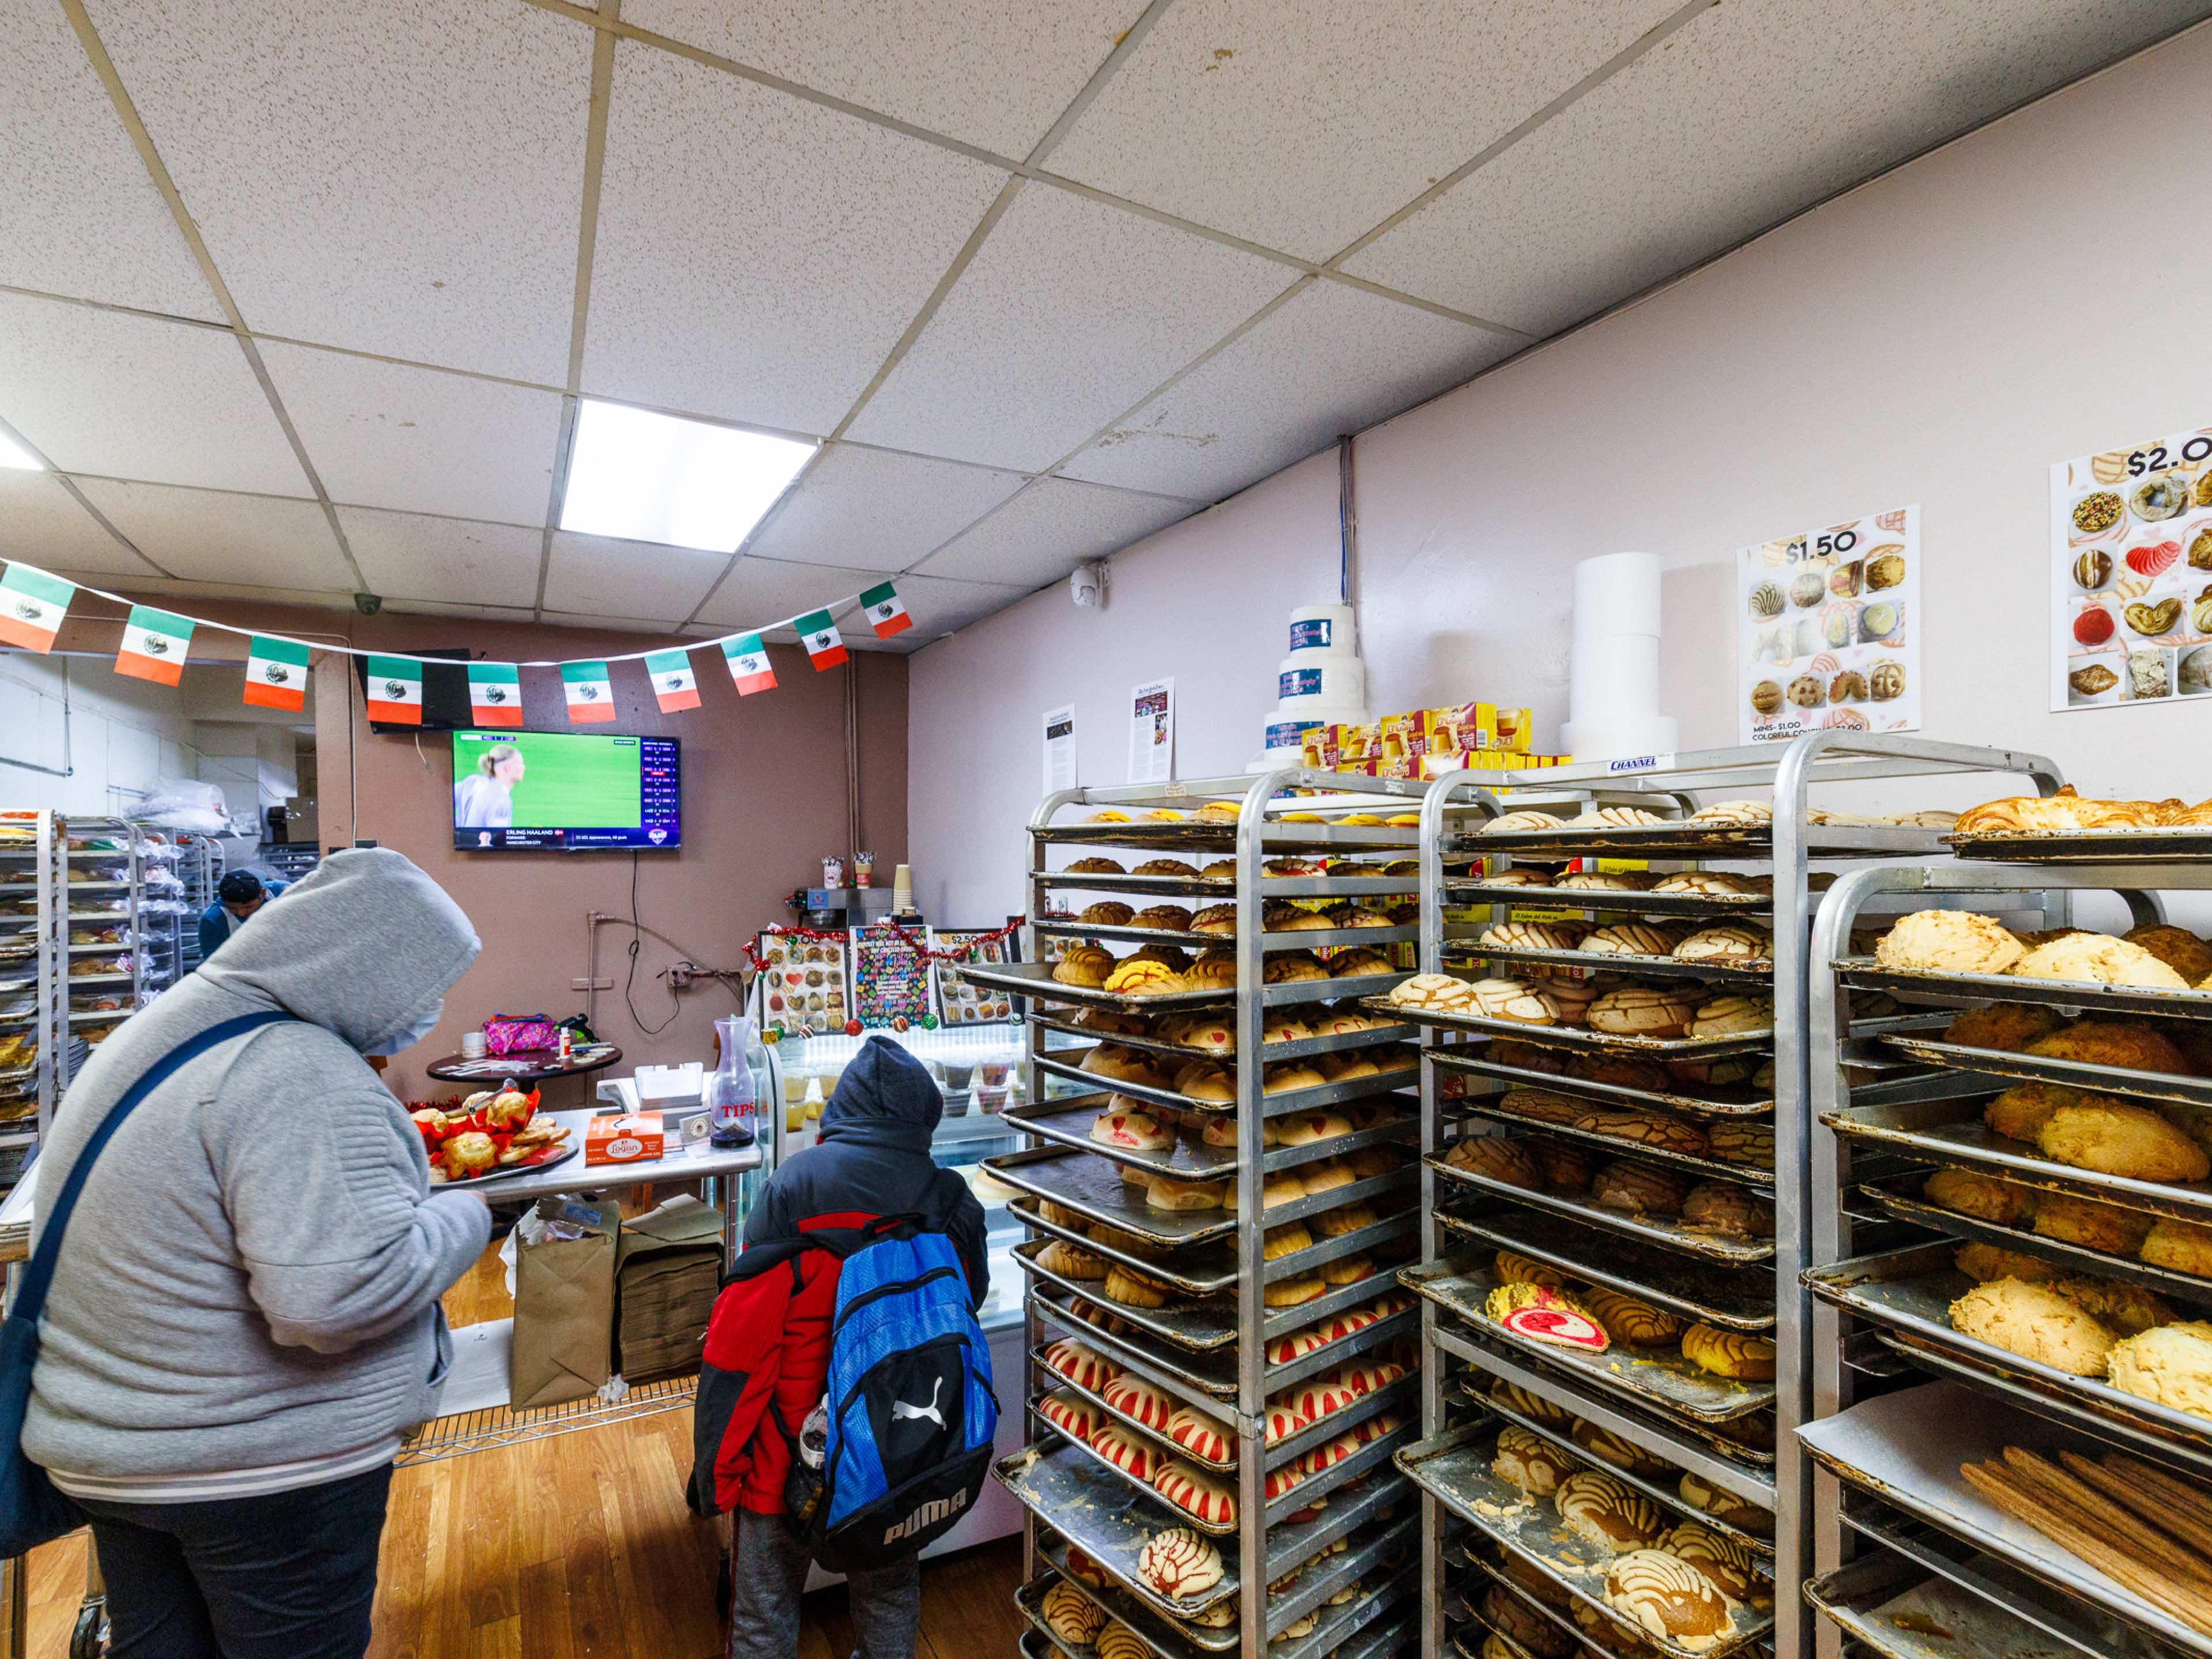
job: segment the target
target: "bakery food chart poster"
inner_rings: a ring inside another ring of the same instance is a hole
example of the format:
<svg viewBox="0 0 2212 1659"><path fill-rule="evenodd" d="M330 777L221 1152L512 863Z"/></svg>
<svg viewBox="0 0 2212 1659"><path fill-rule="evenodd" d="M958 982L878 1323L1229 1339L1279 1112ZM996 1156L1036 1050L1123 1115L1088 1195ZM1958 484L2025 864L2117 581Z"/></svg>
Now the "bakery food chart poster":
<svg viewBox="0 0 2212 1659"><path fill-rule="evenodd" d="M2212 695L2212 428L2175 433L2156 441L2053 465L2051 471L2053 581L2051 708L2057 712Z"/></svg>
<svg viewBox="0 0 2212 1659"><path fill-rule="evenodd" d="M771 933L761 936L758 950L764 962L763 1001L765 1023L792 1030L802 1026L817 1032L842 1030L848 1018L847 991L848 983L846 950L842 941L808 939Z"/></svg>
<svg viewBox="0 0 2212 1659"><path fill-rule="evenodd" d="M972 985L961 975L953 963L939 962L935 965L939 1018L945 1027L1009 1019L1014 1015L1011 1000L1002 994ZM932 951L963 950L968 952L960 960L1000 964L1009 960L1006 939L979 932L932 929L928 939Z"/></svg>
<svg viewBox="0 0 2212 1659"><path fill-rule="evenodd" d="M1919 508L1916 504L1738 550L1739 730L1742 743L1787 741L1812 730L1897 732L1921 729L1919 654Z"/></svg>
<svg viewBox="0 0 2212 1659"><path fill-rule="evenodd" d="M851 929L854 1017L865 1029L883 1029L902 1020L908 1026L919 1026L931 1012L929 963L887 923Z"/></svg>

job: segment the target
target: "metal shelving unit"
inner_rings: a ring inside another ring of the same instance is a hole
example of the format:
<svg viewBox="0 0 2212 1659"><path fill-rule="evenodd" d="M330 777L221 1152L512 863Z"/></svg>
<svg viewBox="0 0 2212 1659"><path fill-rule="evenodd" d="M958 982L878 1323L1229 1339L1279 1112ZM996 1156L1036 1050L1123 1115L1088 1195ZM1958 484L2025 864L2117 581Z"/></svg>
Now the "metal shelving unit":
<svg viewBox="0 0 2212 1659"><path fill-rule="evenodd" d="M2121 1254L1950 1211L1921 1195L1930 1169L1947 1164L2122 1212L2212 1224L2212 1194L2202 1183L2162 1184L2109 1176L2046 1159L2032 1144L2001 1138L1983 1121L1983 1103L2018 1080L2056 1083L2168 1110L2201 1107L2199 1079L1946 1043L1942 1030L1961 1009L2000 1002L2212 1032L2212 993L1888 969L1850 948L1850 923L1870 904L1976 908L2017 926L2064 927L2076 891L2113 892L2139 925L2164 920L2163 891L2212 890L2212 836L2099 833L2068 837L1956 838L1956 850L1978 861L1860 871L1839 883L1821 910L1813 939L1809 1040L1836 1045L1841 1064L1814 1076L1811 1183L1814 1419L1802 1436L1820 1470L1810 1600L1845 1632L1889 1636L1899 1595L1940 1601L1978 1654L2033 1641L2050 1651L2130 1656L2212 1653L2212 1635L2175 1620L2031 1528L2005 1518L1960 1476L1960 1465L1997 1456L2007 1447L2136 1457L2212 1489L2212 1422L1977 1341L1952 1328L1947 1308L1972 1282L1951 1264L1960 1244L1982 1243L2044 1260L2055 1268L2154 1291L2185 1319L2212 1317L2212 1281ZM1912 1028L1861 1036L1850 1024L1856 999L1893 996L1921 1016ZM1854 1081L1864 1067L1901 1058L1922 1066L1911 1087L1871 1094Z"/></svg>
<svg viewBox="0 0 2212 1659"><path fill-rule="evenodd" d="M0 841L0 890L9 913L0 919L0 1036L16 1044L10 1063L0 1067L0 1189L11 1186L50 1117L68 1075L64 1017L67 997L62 921L66 830L58 815L44 810L5 820L6 839Z"/></svg>
<svg viewBox="0 0 2212 1659"><path fill-rule="evenodd" d="M70 843L64 865L61 893L63 926L59 946L64 958L66 1041L57 1042L57 1102L91 1047L170 981L157 969L150 975L143 941L147 845L145 833L125 818L74 817L60 819ZM41 1130L51 1114L41 1117Z"/></svg>
<svg viewBox="0 0 2212 1659"><path fill-rule="evenodd" d="M1025 1027L1028 1105L1011 1116L1034 1144L985 1167L1027 1194L1012 1206L1039 1241L1017 1253L1029 1275L1027 1409L1068 1383L1042 1359L1055 1335L1076 1339L1118 1369L1220 1423L1233 1442L1225 1457L1191 1458L1146 1416L1112 1407L1098 1387L1068 1391L1136 1444L1189 1462L1235 1492L1235 1522L1203 1523L1038 1415L1030 1444L996 1471L1024 1506L1028 1596L1079 1547L1103 1567L1106 1588L1073 1583L1160 1659L1237 1652L1244 1659L1385 1658L1415 1638L1419 1524L1392 1455L1413 1436L1413 1379L1389 1370L1417 1363L1413 1300L1395 1282L1416 1226L1412 1066L1385 1063L1374 1075L1330 1084L1318 1073L1268 1091L1272 1067L1395 1045L1410 1033L1398 1021L1267 1042L1270 1019L1349 1009L1402 981L1409 969L1269 982L1267 964L1309 950L1411 944L1412 925L1268 930L1278 901L1413 899L1416 826L1334 822L1354 811L1410 812L1431 786L1286 769L1261 776L1056 793L1041 803L1030 823L1029 963L962 971L1032 1003ZM1234 938L1158 930L1180 945L1234 950L1234 985L1144 1000L1062 985L1049 978L1060 940L1143 945L1125 925L1084 923L1056 902L1064 895L1235 905ZM1079 1020L1169 1012L1210 1012L1232 1030L1234 1054L1212 1053L1159 1035L1125 1034L1162 1070L1149 1085L1084 1070L1089 1044L1121 1036ZM1165 1600L1135 1572L1136 1553L1152 1533L1182 1525L1214 1534L1225 1571L1212 1591L1179 1602ZM1121 1149L1091 1140L1088 1127L1113 1090L1193 1127L1235 1122L1235 1146L1213 1147L1187 1133L1174 1150ZM1036 1259L1057 1237L1158 1278L1172 1293L1158 1310L1104 1299L1097 1281L1063 1279ZM1353 1154L1364 1160L1347 1182L1265 1207L1267 1230L1304 1223L1308 1243L1269 1260L1260 1218L1267 1177ZM1233 1182L1237 1210L1152 1211L1122 1170ZM1269 1441L1270 1404L1348 1364L1366 1385L1304 1428ZM1263 1125L1324 1109L1344 1115L1342 1130L1306 1144L1266 1146ZM1066 871L1063 848L1185 862L1185 869L1148 873ZM1202 1058L1233 1074L1230 1100L1210 1102L1166 1087L1182 1064ZM1269 1306L1267 1291L1360 1258L1367 1270L1294 1306ZM1237 803L1235 820L1146 820L1146 812L1188 813L1208 800ZM1357 1203L1370 1208L1347 1231L1328 1233L1314 1218ZM1121 811L1137 822L1061 822L1075 811ZM1365 861L1283 873L1279 860Z"/></svg>
<svg viewBox="0 0 2212 1659"><path fill-rule="evenodd" d="M1446 1632L1455 1526L1464 1521L1474 1542L1515 1552L1472 1493L1489 1477L1490 1441L1503 1411L1488 1392L1505 1382L1666 1465L1663 1486L1686 1474L1773 1519L1761 1562L1776 1594L1772 1624L1738 1633L1788 1659L1812 1653L1811 1625L1794 1588L1806 1575L1812 1505L1810 1471L1794 1433L1810 1407L1808 1302L1796 1283L1810 1237L1805 1193L1808 1079L1820 1045L1807 1035L1807 978L1815 866L1942 854L1939 831L1815 813L1810 787L1958 774L2021 774L2055 789L2057 771L2039 756L1826 731L1790 743L1550 769L1525 787L1526 775L1462 775L1442 782L1424 806L1422 969L1469 978L1570 968L1708 995L1771 994L1771 1030L1711 1042L1608 1039L1569 1027L1403 1011L1423 1027L1424 1267L1407 1277L1424 1295L1424 1443L1400 1457L1425 1492L1425 1654L1439 1656L1460 1638ZM1561 1349L1511 1338L1482 1312L1493 1253L1508 1248L1674 1314L1770 1339L1777 1349L1772 1385L1731 1383L1617 1347L1598 1361L1579 1364ZM1533 1133L1686 1184L1719 1180L1773 1206L1773 1238L1714 1237L1666 1218L1620 1213L1567 1190L1534 1191L1449 1164L1445 1156L1463 1135ZM1483 941L1461 908L1486 904L1501 921L1510 908L1599 921L1754 921L1771 931L1771 962L1755 969ZM1573 861L1768 867L1771 891L1712 896L1521 885L1486 879L1516 866ZM1690 1151L1664 1155L1607 1135L1605 1112L1626 1109L1705 1132L1771 1124L1771 1162L1741 1149L1725 1161ZM1771 823L1691 825L1696 793L1772 794ZM1504 1097L1514 1087L1579 1101L1597 1115L1578 1132ZM1639 806L1669 821L1650 826L1567 826L1565 817L1601 805ZM1558 827L1482 834L1481 824L1526 809L1553 812ZM1589 1580L1524 1550L1524 1565L1587 1601Z"/></svg>
<svg viewBox="0 0 2212 1659"><path fill-rule="evenodd" d="M185 906L178 925L179 978L197 969L202 960L197 926L198 917L216 901L217 890L224 870L224 855L219 842L212 836L186 832L173 837L177 851L175 871L181 886L180 901Z"/></svg>

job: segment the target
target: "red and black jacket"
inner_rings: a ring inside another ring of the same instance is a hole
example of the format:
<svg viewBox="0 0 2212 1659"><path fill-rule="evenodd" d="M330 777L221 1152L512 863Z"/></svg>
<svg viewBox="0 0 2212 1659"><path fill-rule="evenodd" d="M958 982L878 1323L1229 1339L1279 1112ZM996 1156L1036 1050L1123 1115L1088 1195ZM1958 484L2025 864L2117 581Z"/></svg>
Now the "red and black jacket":
<svg viewBox="0 0 2212 1659"><path fill-rule="evenodd" d="M942 1093L921 1064L890 1039L872 1036L846 1069L823 1116L818 1143L791 1158L774 1176L746 1221L744 1250L718 1297L708 1328L695 1411L695 1464L687 1497L695 1512L705 1515L733 1509L780 1515L793 1445L802 1425L824 1393L840 1272L855 1231L884 1216L915 1216L919 1230L948 1236L965 1266L973 1303L979 1306L989 1284L983 1213L963 1177L933 1163L928 1147L942 1112Z"/></svg>

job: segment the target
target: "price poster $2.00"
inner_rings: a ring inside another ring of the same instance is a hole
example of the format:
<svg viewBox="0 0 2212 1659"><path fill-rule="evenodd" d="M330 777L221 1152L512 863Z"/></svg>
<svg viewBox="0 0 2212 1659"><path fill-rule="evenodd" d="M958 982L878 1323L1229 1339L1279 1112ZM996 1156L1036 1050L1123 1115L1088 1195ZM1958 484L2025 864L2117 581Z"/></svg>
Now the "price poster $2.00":
<svg viewBox="0 0 2212 1659"><path fill-rule="evenodd" d="M1917 504L1767 542L1738 550L1739 727L1741 742L1784 741L1814 730L1911 731L1921 728L1918 637L1920 600L1919 509Z"/></svg>
<svg viewBox="0 0 2212 1659"><path fill-rule="evenodd" d="M2176 433L2154 442L2055 464L2051 469L2052 595L2050 706L2056 712L2212 696L2212 428Z"/></svg>

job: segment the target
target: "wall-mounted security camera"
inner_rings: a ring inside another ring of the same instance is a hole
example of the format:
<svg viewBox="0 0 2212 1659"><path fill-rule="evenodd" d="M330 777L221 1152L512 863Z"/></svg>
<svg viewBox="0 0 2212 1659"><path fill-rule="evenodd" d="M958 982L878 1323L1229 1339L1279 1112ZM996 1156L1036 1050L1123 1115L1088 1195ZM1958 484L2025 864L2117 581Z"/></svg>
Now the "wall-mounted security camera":
<svg viewBox="0 0 2212 1659"><path fill-rule="evenodd" d="M354 603L357 611L365 616L374 616L380 612L383 603L380 596L367 592L357 592L354 596Z"/></svg>
<svg viewBox="0 0 2212 1659"><path fill-rule="evenodd" d="M1076 567L1070 578L1071 598L1078 608L1097 608L1104 604L1109 584L1108 564L1103 561Z"/></svg>

